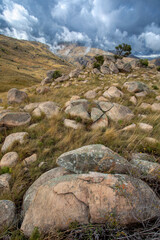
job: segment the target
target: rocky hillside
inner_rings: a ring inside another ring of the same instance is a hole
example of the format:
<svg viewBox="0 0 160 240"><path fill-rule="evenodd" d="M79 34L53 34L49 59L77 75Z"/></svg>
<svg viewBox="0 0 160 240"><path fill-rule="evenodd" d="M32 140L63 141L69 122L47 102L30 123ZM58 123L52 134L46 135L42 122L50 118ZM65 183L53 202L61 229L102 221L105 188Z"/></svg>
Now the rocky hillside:
<svg viewBox="0 0 160 240"><path fill-rule="evenodd" d="M41 78L43 78L47 70L54 69L61 70L62 72L66 72L71 69L71 65L69 64L52 53L46 45L37 42L33 42L18 40L1 35L0 36L0 92L6 91L13 87L21 88L31 86L40 82Z"/></svg>
<svg viewBox="0 0 160 240"><path fill-rule="evenodd" d="M75 69L60 76L56 70L50 69L40 84L20 90L13 88L6 93L0 94L0 212L0 233L3 239L31 240L36 239L81 239L85 240L92 239L97 240L114 239L159 239L160 235L160 74L155 66L145 67L136 59L116 59L112 56L104 55L93 58L86 67Z"/></svg>
<svg viewBox="0 0 160 240"><path fill-rule="evenodd" d="M64 44L61 49L57 51L57 55L71 63L76 66L79 67L83 65L86 65L88 62L93 60L95 55L113 55L113 53L104 51L100 49L87 47L81 46L74 44Z"/></svg>

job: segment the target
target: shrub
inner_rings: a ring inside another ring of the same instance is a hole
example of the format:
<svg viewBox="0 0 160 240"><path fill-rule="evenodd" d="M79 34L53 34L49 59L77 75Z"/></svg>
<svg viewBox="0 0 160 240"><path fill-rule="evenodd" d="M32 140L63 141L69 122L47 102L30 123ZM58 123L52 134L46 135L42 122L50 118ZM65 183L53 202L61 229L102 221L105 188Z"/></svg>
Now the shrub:
<svg viewBox="0 0 160 240"><path fill-rule="evenodd" d="M101 65L103 65L104 61L104 56L102 55L98 55L100 56L95 56L95 58L98 64L99 63Z"/></svg>
<svg viewBox="0 0 160 240"><path fill-rule="evenodd" d="M121 44L119 44L119 45L115 47L116 51L116 52L115 56L124 57L126 57L130 55L131 53L131 49L132 51L131 45L130 45L123 43Z"/></svg>
<svg viewBox="0 0 160 240"><path fill-rule="evenodd" d="M148 59L140 59L140 62L142 66L147 67L148 65Z"/></svg>
<svg viewBox="0 0 160 240"><path fill-rule="evenodd" d="M96 62L93 64L93 68L98 68L96 69L100 70L101 64L97 62Z"/></svg>
<svg viewBox="0 0 160 240"><path fill-rule="evenodd" d="M56 70L53 75L53 79L57 79L57 78L62 76L63 75L59 72L61 71Z"/></svg>

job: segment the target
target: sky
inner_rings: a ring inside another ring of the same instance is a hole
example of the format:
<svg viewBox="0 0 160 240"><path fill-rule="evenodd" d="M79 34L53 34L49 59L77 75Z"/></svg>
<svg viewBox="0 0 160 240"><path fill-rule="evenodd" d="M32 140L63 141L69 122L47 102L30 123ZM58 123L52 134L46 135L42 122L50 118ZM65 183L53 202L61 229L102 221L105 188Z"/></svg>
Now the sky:
<svg viewBox="0 0 160 240"><path fill-rule="evenodd" d="M0 34L2 34L19 39L39 41L48 44L53 51L59 47L59 43L67 42L76 43L91 47L96 47L105 50L113 50L118 44L123 43L131 44L133 54L138 55L149 55L156 56L160 55L160 0L0 0Z"/></svg>

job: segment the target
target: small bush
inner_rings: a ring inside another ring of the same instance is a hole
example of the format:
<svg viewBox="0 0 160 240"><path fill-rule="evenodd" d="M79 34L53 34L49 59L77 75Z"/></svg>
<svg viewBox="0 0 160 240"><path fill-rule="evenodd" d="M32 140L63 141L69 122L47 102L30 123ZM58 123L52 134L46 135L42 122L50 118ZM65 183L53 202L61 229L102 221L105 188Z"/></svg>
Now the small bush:
<svg viewBox="0 0 160 240"><path fill-rule="evenodd" d="M3 174L7 173L11 173L12 171L12 169L8 167L2 167L0 170L0 175Z"/></svg>
<svg viewBox="0 0 160 240"><path fill-rule="evenodd" d="M93 64L93 68L98 68L96 69L100 70L101 64L97 62L96 62Z"/></svg>
<svg viewBox="0 0 160 240"><path fill-rule="evenodd" d="M62 76L63 75L59 72L61 71L56 70L53 75L53 79L57 79L57 78Z"/></svg>
<svg viewBox="0 0 160 240"><path fill-rule="evenodd" d="M98 64L99 63L101 65L103 65L104 61L104 56L102 55L98 55L100 56L95 56L95 58Z"/></svg>
<svg viewBox="0 0 160 240"><path fill-rule="evenodd" d="M142 66L147 67L148 65L148 59L140 59L140 62Z"/></svg>
<svg viewBox="0 0 160 240"><path fill-rule="evenodd" d="M40 233L37 227L35 227L29 240L40 240L41 238Z"/></svg>

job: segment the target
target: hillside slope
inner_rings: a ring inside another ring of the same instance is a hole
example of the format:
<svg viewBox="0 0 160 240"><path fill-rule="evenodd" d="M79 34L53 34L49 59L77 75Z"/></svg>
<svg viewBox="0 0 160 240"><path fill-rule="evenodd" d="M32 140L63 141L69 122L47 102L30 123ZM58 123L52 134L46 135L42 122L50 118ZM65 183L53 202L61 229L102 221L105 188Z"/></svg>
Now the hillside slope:
<svg viewBox="0 0 160 240"><path fill-rule="evenodd" d="M63 58L69 62L70 63L75 65L76 66L86 65L87 62L92 60L94 56L99 55L113 55L113 53L104 51L100 49L95 48L91 48L83 46L79 46L75 44L68 44L64 45L63 45L62 49L57 52L57 55Z"/></svg>
<svg viewBox="0 0 160 240"><path fill-rule="evenodd" d="M44 78L47 70L58 69L64 72L70 71L71 65L66 62L55 55L49 50L47 45L41 43L35 42L31 42L22 40L18 40L1 35L0 36L0 92L4 92L8 90L13 87L23 88L30 86L39 82Z"/></svg>

